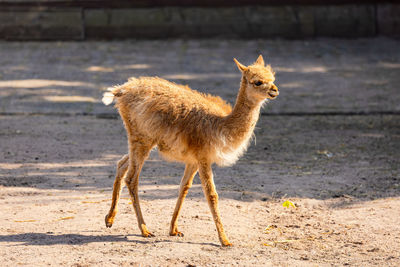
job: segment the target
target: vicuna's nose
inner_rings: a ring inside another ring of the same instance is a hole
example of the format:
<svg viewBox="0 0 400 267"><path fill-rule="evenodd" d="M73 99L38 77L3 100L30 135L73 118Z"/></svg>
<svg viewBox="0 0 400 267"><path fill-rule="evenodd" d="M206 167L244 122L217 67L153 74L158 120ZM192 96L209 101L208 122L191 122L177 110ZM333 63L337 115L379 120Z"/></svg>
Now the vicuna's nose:
<svg viewBox="0 0 400 267"><path fill-rule="evenodd" d="M270 89L271 91L278 92L278 89L276 85L274 84L273 84Z"/></svg>

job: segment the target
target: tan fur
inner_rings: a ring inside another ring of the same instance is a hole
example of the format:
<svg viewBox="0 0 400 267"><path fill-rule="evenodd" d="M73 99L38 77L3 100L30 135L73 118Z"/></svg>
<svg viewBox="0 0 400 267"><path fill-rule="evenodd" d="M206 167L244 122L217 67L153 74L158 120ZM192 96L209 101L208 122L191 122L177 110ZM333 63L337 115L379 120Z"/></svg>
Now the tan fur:
<svg viewBox="0 0 400 267"><path fill-rule="evenodd" d="M125 155L118 164L117 174L114 185L112 204L106 219L106 227L111 227L117 211L117 205L122 186L121 181L124 176L129 190L137 217L139 226L143 236L154 236L147 229L140 208L138 194L138 182L140 171L152 148L157 146L162 156L167 159L186 163L186 168L181 183L178 200L171 223L170 235L184 235L177 230L177 219L184 199L192 183L195 173L199 172L204 192L209 204L217 229L222 246L231 246L224 232L218 209L218 197L213 180L212 167L213 163L223 166L234 164L247 148L259 115L260 108L266 99L274 99L279 94L277 88L273 83L275 79L272 69L268 66L264 66L264 61L261 55L254 64L246 67L234 59L243 76L234 109L219 97L200 93L191 89L187 86L179 85L157 77L149 77L131 78L123 85L112 87L104 94L103 103L110 104L116 97L116 106L123 120L127 133L129 148L129 155Z"/></svg>

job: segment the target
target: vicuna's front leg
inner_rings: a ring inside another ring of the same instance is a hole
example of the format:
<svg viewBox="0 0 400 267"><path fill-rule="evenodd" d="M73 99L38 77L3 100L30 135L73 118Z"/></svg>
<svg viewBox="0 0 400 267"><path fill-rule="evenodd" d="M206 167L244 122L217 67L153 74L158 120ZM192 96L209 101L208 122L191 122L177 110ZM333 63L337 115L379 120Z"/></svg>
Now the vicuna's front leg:
<svg viewBox="0 0 400 267"><path fill-rule="evenodd" d="M122 157L122 159L118 162L117 166L116 177L114 182L111 207L108 213L105 218L105 222L107 227L111 227L112 225L117 212L117 208L118 202L120 198L121 189L123 184L121 183L123 178L125 174L128 169L129 164L128 159L129 159L128 155L126 155Z"/></svg>
<svg viewBox="0 0 400 267"><path fill-rule="evenodd" d="M182 206L184 200L188 192L188 191L192 185L193 179L198 169L197 165L186 164L185 171L181 181L180 186L179 194L175 209L173 215L171 222L170 231L170 235L173 236L183 236L183 233L179 232L177 228L177 219Z"/></svg>
<svg viewBox="0 0 400 267"><path fill-rule="evenodd" d="M227 237L224 231L218 207L218 196L213 179L213 175L211 167L211 164L207 163L199 163L199 172L203 190L211 211L218 233L220 241L223 246L232 246Z"/></svg>

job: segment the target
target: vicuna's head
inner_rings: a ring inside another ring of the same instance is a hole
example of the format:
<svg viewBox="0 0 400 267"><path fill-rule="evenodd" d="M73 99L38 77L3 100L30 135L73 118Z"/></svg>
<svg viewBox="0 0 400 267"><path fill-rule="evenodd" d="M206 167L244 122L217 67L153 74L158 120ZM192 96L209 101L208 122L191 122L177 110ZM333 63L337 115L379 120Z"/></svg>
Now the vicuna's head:
<svg viewBox="0 0 400 267"><path fill-rule="evenodd" d="M245 88L247 97L250 101L260 102L266 99L275 99L279 94L278 88L274 83L275 79L274 72L268 64L266 67L262 56L260 55L256 61L253 64L246 67L240 63L235 59L234 60L242 74L242 77L245 84Z"/></svg>

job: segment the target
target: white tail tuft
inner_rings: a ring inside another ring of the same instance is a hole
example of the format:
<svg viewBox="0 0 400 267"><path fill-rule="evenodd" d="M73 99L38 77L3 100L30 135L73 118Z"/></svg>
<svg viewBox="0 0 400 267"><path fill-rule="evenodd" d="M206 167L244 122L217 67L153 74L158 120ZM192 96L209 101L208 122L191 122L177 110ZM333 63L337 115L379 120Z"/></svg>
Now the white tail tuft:
<svg viewBox="0 0 400 267"><path fill-rule="evenodd" d="M114 98L114 94L113 93L108 91L109 92L105 92L103 95L102 102L106 105L110 105L112 103Z"/></svg>

